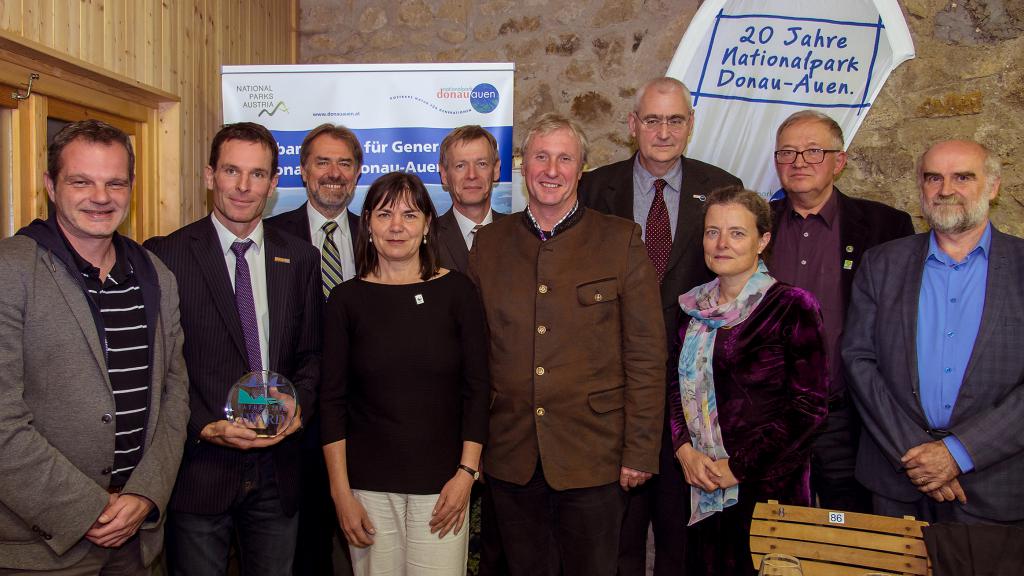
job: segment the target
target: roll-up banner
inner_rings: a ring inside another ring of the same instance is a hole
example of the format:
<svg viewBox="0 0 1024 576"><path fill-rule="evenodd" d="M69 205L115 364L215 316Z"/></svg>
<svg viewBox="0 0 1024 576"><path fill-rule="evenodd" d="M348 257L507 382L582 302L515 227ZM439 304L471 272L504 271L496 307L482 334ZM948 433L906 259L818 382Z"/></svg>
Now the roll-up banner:
<svg viewBox="0 0 1024 576"><path fill-rule="evenodd" d="M307 199L299 168L299 148L308 130L327 122L344 125L353 131L362 143L363 161L360 179L349 210L359 213L368 188L378 176L397 170L415 173L423 180L440 215L451 207L450 197L442 188L437 164L441 140L453 128L468 124L480 124L496 137L501 163L500 180L493 189L492 206L505 213L512 210L512 150L514 70L513 63L461 64L371 64L343 65L223 66L222 73L224 123L251 121L267 126L279 143L280 162L278 190L267 209L267 216L297 208Z"/></svg>
<svg viewBox="0 0 1024 576"><path fill-rule="evenodd" d="M915 55L911 37L897 0L708 0L702 4L688 27L666 74L682 81L692 92L696 121L687 155L716 165L740 177L748 188L770 197L780 189L772 158L777 128L786 117L802 109L814 109L832 116L840 125L849 144L892 70Z"/></svg>

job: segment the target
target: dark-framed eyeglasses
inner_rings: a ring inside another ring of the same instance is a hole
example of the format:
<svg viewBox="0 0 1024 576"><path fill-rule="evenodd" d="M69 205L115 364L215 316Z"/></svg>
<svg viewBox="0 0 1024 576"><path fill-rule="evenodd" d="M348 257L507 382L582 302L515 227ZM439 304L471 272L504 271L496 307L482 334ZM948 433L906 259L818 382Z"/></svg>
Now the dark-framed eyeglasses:
<svg viewBox="0 0 1024 576"><path fill-rule="evenodd" d="M793 164L798 156L802 157L804 162L808 164L819 164L823 162L826 153L842 152L838 149L832 149L810 148L801 151L793 150L778 150L774 152L775 162L779 164Z"/></svg>

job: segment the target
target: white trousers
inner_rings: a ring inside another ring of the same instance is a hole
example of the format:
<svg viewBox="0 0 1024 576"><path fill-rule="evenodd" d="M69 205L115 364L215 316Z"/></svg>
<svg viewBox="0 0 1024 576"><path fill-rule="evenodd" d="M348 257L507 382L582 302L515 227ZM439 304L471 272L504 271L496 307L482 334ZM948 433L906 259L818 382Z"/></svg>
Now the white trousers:
<svg viewBox="0 0 1024 576"><path fill-rule="evenodd" d="M353 495L363 506L376 530L373 544L367 548L350 547L354 576L465 576L467 567L468 541L468 519L456 535L450 532L443 538L439 538L437 533L431 534L429 524L432 512L439 495L417 495L353 490Z"/></svg>

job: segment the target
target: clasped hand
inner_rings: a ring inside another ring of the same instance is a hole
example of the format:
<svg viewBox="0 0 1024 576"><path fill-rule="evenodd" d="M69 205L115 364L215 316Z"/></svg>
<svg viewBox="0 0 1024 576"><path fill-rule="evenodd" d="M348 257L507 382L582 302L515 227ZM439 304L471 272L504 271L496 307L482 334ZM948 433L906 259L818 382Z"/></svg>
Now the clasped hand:
<svg viewBox="0 0 1024 576"><path fill-rule="evenodd" d="M133 494L110 494L108 503L94 524L85 534L85 538L97 546L112 548L121 546L135 534L155 505L147 498Z"/></svg>
<svg viewBox="0 0 1024 576"><path fill-rule="evenodd" d="M694 448L691 443L685 443L676 452L676 458L681 463L686 481L690 485L695 486L707 492L711 492L718 489L724 489L737 485L738 481L729 467L727 458L716 461Z"/></svg>
<svg viewBox="0 0 1024 576"><path fill-rule="evenodd" d="M912 483L922 492L939 502L958 500L964 505L968 499L958 480L961 471L955 460L950 453L944 442L938 440L916 446L908 450L901 459L905 472Z"/></svg>

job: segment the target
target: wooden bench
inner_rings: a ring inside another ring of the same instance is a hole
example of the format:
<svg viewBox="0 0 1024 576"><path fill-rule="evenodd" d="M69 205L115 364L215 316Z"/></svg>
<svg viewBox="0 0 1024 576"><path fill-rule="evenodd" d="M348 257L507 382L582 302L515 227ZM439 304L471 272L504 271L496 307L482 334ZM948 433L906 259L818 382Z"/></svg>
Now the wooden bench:
<svg viewBox="0 0 1024 576"><path fill-rule="evenodd" d="M930 576L931 572L921 529L928 524L908 516L901 519L874 515L797 506L782 505L771 499L767 503L757 503L753 516L750 535L750 545L754 566L758 567L763 556L769 553L780 553L794 556L800 560L804 576L862 576L868 572L881 572L889 574Z"/></svg>

